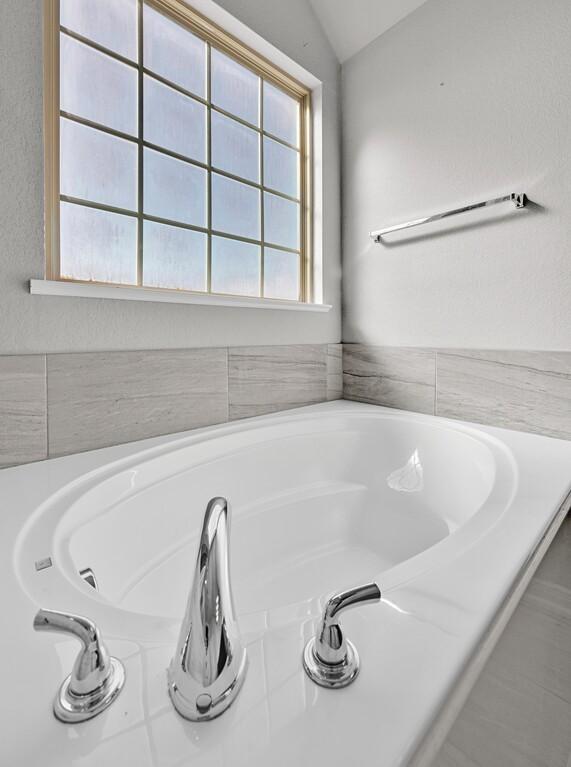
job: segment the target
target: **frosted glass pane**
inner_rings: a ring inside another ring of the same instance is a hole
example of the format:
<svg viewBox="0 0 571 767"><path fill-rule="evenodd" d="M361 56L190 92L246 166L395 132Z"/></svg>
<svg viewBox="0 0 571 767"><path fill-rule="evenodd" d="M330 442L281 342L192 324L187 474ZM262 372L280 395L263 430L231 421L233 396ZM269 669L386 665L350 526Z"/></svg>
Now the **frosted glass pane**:
<svg viewBox="0 0 571 767"><path fill-rule="evenodd" d="M264 130L295 146L299 146L299 102L264 80L263 88L264 106Z"/></svg>
<svg viewBox="0 0 571 767"><path fill-rule="evenodd" d="M138 146L134 143L102 132L62 118L60 122L60 139L61 143L60 164L60 189L62 194L69 196L131 210L137 210L137 166Z"/></svg>
<svg viewBox="0 0 571 767"><path fill-rule="evenodd" d="M239 117L246 121L258 126L259 120L260 78L251 71L215 49L211 50L211 64L212 68L211 97L213 103L226 111Z"/></svg>
<svg viewBox="0 0 571 767"><path fill-rule="evenodd" d="M259 296L260 272L260 246L220 237L212 237L212 263L211 284L213 292L241 295Z"/></svg>
<svg viewBox="0 0 571 767"><path fill-rule="evenodd" d="M264 186L271 188L294 197L299 197L299 153L294 150L264 136Z"/></svg>
<svg viewBox="0 0 571 767"><path fill-rule="evenodd" d="M145 149L144 156L144 212L150 215L199 226L206 226L206 170L149 149Z"/></svg>
<svg viewBox="0 0 571 767"><path fill-rule="evenodd" d="M236 121L219 114L213 110L211 116L212 166L255 182L259 182L259 133Z"/></svg>
<svg viewBox="0 0 571 767"><path fill-rule="evenodd" d="M253 239L260 239L260 191L255 188L213 173L212 178L212 229Z"/></svg>
<svg viewBox="0 0 571 767"><path fill-rule="evenodd" d="M204 98L206 93L206 43L188 30L145 4L143 26L143 48L144 66L150 70L193 93Z"/></svg>
<svg viewBox="0 0 571 767"><path fill-rule="evenodd" d="M207 235L202 233L148 221L144 221L144 249L143 282L145 286L197 291L206 291Z"/></svg>
<svg viewBox="0 0 571 767"><path fill-rule="evenodd" d="M267 242L299 250L299 204L268 193L264 193L264 240Z"/></svg>
<svg viewBox="0 0 571 767"><path fill-rule="evenodd" d="M125 284L137 284L137 218L126 216L63 202L60 206L60 268L62 277L88 281L111 282Z"/></svg>
<svg viewBox="0 0 571 767"><path fill-rule="evenodd" d="M137 60L138 47L137 42L137 0L61 0L60 7L60 19L61 25L113 51L133 60Z"/></svg>
<svg viewBox="0 0 571 767"><path fill-rule="evenodd" d="M206 158L206 106L190 98L150 77L144 76L144 139L150 142L193 159L205 162Z"/></svg>
<svg viewBox="0 0 571 767"><path fill-rule="evenodd" d="M264 254L264 297L294 300L299 300L299 255L265 247Z"/></svg>
<svg viewBox="0 0 571 767"><path fill-rule="evenodd" d="M60 40L60 102L62 110L129 134L137 136L138 75L136 69L121 63L61 33Z"/></svg>

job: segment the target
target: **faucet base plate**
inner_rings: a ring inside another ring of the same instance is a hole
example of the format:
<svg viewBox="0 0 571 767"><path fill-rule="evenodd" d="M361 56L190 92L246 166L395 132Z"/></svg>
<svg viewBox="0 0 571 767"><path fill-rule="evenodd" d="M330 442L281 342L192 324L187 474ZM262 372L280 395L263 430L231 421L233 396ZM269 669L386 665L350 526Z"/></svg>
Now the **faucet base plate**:
<svg viewBox="0 0 571 767"><path fill-rule="evenodd" d="M101 686L87 694L77 695L70 689L71 675L64 680L53 702L53 713L56 718L65 723L72 724L88 720L98 715L111 705L123 688L125 681L125 671L122 663L117 658L109 658L110 666L109 676Z"/></svg>
<svg viewBox="0 0 571 767"><path fill-rule="evenodd" d="M224 713L235 699L245 679L247 667L247 655L243 647L240 659L236 658L214 684L207 688L194 682L190 675L178 675L180 685L174 680L178 677L174 672L173 663L167 673L169 695L177 712L185 719L196 722L212 720ZM233 680L228 684L229 679Z"/></svg>
<svg viewBox="0 0 571 767"><path fill-rule="evenodd" d="M332 689L345 687L355 680L359 672L360 662L356 648L350 641L346 639L347 654L342 662L335 664L328 664L320 660L315 651L316 639L313 637L306 645L303 655L303 665L305 671L312 681L323 687Z"/></svg>

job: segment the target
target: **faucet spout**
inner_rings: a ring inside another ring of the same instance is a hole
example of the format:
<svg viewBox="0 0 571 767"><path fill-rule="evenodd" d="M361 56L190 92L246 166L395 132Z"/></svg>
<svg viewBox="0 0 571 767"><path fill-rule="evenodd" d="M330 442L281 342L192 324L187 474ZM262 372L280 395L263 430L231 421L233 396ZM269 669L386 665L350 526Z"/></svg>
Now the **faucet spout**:
<svg viewBox="0 0 571 767"><path fill-rule="evenodd" d="M229 544L230 510L227 500L217 496L209 502L205 514L199 545L193 582L175 653L167 673L169 694L177 712L186 719L196 721L210 720L220 715L231 705L238 693L244 680L247 666L247 654L242 644L235 616L229 570Z"/></svg>

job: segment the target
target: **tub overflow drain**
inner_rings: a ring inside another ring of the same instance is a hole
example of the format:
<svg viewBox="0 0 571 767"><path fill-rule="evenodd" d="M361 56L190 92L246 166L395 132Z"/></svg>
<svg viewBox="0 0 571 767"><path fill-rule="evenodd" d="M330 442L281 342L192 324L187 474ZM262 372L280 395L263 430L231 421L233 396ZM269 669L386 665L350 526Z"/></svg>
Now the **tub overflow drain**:
<svg viewBox="0 0 571 767"><path fill-rule="evenodd" d="M98 584L94 573L92 569L89 567L79 571L79 574L84 581L94 589L98 592Z"/></svg>

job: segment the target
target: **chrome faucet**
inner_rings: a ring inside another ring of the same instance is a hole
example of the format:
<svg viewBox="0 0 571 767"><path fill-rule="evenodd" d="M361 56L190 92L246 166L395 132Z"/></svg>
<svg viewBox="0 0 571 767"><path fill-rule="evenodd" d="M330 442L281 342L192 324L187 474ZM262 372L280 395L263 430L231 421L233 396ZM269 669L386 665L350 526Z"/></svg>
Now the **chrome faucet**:
<svg viewBox="0 0 571 767"><path fill-rule="evenodd" d="M234 608L229 575L229 526L230 510L226 499L217 496L209 502L205 514L198 551L194 578L175 653L167 672L169 694L175 708L180 715L191 721L201 721L213 719L223 713L235 699L244 681L247 665L247 654L242 644L234 614Z"/></svg>
<svg viewBox="0 0 571 767"><path fill-rule="evenodd" d="M75 661L72 672L63 682L53 702L53 711L56 718L65 723L73 724L88 720L105 710L116 698L122 689L125 681L125 673L123 665L118 659L110 656L102 640L97 626L89 618L69 613L40 609L34 617L33 627L36 631L56 632L70 635L80 640L82 647Z"/></svg>
<svg viewBox="0 0 571 767"><path fill-rule="evenodd" d="M367 603L380 602L381 593L377 583L370 583L341 592L331 597L326 604L316 635L310 639L305 648L303 656L303 667L310 679L320 686L331 688L345 687L353 682L359 673L360 665L359 656L355 647L345 636L339 621L339 614L349 608Z"/></svg>

